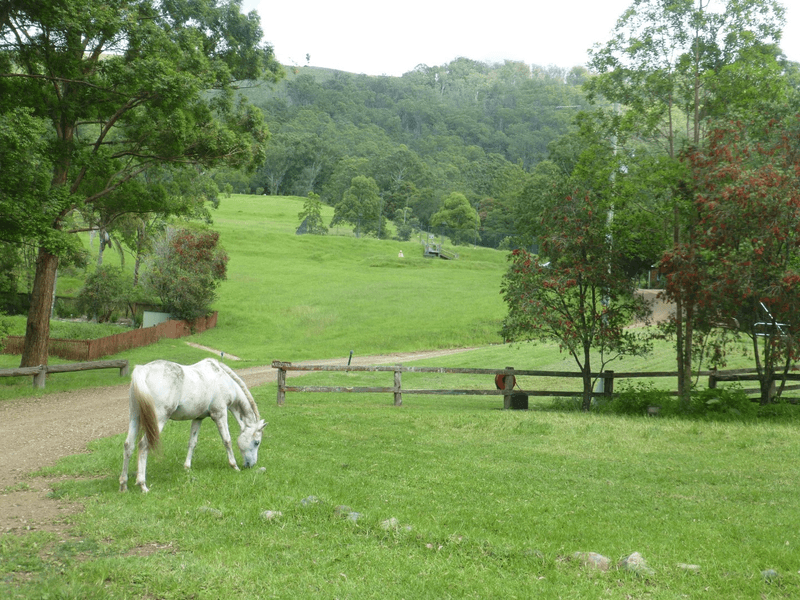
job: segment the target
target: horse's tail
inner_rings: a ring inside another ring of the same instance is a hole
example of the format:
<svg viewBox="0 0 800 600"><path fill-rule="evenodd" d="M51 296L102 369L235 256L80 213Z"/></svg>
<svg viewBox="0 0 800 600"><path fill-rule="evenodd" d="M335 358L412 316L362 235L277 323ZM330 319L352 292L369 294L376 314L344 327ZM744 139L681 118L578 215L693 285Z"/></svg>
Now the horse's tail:
<svg viewBox="0 0 800 600"><path fill-rule="evenodd" d="M249 402L257 420L261 419L255 400L243 380L227 365L221 361L217 361L219 365L239 386L249 401Z"/></svg>
<svg viewBox="0 0 800 600"><path fill-rule="evenodd" d="M132 373L131 380L130 397L132 410L134 406L138 407L140 428L147 440L148 449L153 450L157 450L160 445L160 433L153 400L146 383L144 371L139 367L135 367Z"/></svg>

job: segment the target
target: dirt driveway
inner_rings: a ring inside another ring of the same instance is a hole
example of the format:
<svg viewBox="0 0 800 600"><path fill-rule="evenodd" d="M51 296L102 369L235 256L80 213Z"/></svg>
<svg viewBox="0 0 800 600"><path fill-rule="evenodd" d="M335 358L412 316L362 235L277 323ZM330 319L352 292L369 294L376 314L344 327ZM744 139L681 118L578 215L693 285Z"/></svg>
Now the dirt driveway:
<svg viewBox="0 0 800 600"><path fill-rule="evenodd" d="M54 464L62 457L87 451L87 444L93 440L126 432L128 423L128 384L0 402L0 518L0 532L20 532L29 530L66 531L70 516L80 511L80 506L48 498L53 480L28 476L33 471ZM390 364L407 361L448 355L465 351L458 349L352 358L354 365ZM268 366L236 370L250 388L276 381L276 370ZM347 364L345 359L310 361L314 364ZM302 375L302 372L288 372L288 376Z"/></svg>

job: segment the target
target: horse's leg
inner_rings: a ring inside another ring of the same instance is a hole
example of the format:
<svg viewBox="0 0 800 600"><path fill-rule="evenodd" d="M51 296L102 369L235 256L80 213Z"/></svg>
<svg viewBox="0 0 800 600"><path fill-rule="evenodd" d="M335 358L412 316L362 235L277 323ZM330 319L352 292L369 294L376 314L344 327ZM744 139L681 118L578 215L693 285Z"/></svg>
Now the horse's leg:
<svg viewBox="0 0 800 600"><path fill-rule="evenodd" d="M197 443L200 427L202 423L202 419L196 419L192 421L187 456L184 465L184 469L190 469L192 460L193 453Z"/></svg>
<svg viewBox="0 0 800 600"><path fill-rule="evenodd" d="M146 468L148 453L148 446L147 437L143 436L139 443L138 460L136 484L140 486L142 492L149 492L149 489L146 485Z"/></svg>
<svg viewBox="0 0 800 600"><path fill-rule="evenodd" d="M239 470L233 451L231 438L228 426L227 418L227 414L224 414L221 418L212 416L218 428L224 446L227 454L229 465L236 470Z"/></svg>
<svg viewBox="0 0 800 600"><path fill-rule="evenodd" d="M139 443L139 447L138 462L136 484L140 486L142 492L149 492L149 489L146 485L146 469L149 446L149 442L146 435L143 435ZM163 429L165 423L159 419L158 424L159 434Z"/></svg>
<svg viewBox="0 0 800 600"><path fill-rule="evenodd" d="M119 481L120 485L120 492L127 492L127 486L129 462L134 448L138 431L138 418L130 418L128 434L124 443L123 452L123 466Z"/></svg>

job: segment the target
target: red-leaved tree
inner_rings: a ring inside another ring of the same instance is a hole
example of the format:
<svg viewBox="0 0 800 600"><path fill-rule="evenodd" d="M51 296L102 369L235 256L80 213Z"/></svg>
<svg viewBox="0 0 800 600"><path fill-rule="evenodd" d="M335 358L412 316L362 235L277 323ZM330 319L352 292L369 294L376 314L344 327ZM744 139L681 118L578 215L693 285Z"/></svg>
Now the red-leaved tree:
<svg viewBox="0 0 800 600"><path fill-rule="evenodd" d="M220 282L225 279L228 259L227 253L218 245L219 233L209 230L198 231L186 229L176 230L168 229L163 238L156 242L153 254L147 262L146 269L143 279L145 288L153 292L160 300L165 310L175 317L190 320L206 314L216 296L216 290Z"/></svg>
<svg viewBox="0 0 800 600"><path fill-rule="evenodd" d="M542 259L519 249L511 254L509 271L503 277L502 292L509 312L503 324L503 336L510 340L555 341L574 358L582 374L583 389L582 410L590 410L594 382L592 368L594 352L599 359L601 372L614 359L624 355L641 355L650 349L646 330L626 328L635 320L646 321L650 313L648 303L635 293L635 282L625 271L624 264L627 259L622 248L613 243L607 205L595 194L585 191L565 194L542 218L539 242Z"/></svg>
<svg viewBox="0 0 800 600"><path fill-rule="evenodd" d="M698 308L703 326L724 325L728 330L749 338L758 372L762 404L771 401L776 394L776 372L786 372L798 357L796 330L800 325L800 125L799 116L786 120L772 120L766 123L733 122L712 131L707 144L687 154L685 158L691 169L699 221L694 257L683 257L683 263L670 256L674 274L667 285L680 284L698 290Z"/></svg>

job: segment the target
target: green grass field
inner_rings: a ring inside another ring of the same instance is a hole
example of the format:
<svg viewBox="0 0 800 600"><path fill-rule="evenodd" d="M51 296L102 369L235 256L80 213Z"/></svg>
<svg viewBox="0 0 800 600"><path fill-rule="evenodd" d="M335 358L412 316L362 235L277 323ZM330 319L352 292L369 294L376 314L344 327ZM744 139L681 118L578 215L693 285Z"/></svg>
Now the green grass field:
<svg viewBox="0 0 800 600"><path fill-rule="evenodd" d="M269 421L257 468L236 473L227 466L216 429L208 422L202 429L192 471L183 470L189 423L170 423L163 433L164 450L148 462L149 494L118 492L123 434L92 442L89 453L68 457L44 473L64 476L54 495L83 503L85 511L74 518L74 537L63 538L41 531L0 536L0 598L134 598L183 599L293 598L727 598L792 598L800 596L800 514L797 510L797 421L787 417L755 420L625 417L565 410L566 403L532 399L530 411L503 411L499 396L404 396L404 406L393 407L391 394L287 394L285 406L277 407L274 384L252 389L263 418ZM417 244L338 237L313 238L294 236L299 200L236 197L225 201L215 218L232 261L218 301L219 327L192 340L245 358L232 367L307 359L449 347L476 347L468 352L414 364L433 366L574 370L574 364L554 346L494 345L503 310L498 287L506 263L501 252L462 248L460 261L425 261ZM209 355L178 340L122 354L136 364L161 357L190 363ZM616 562L635 551L641 553L651 570L637 574L614 567L605 573L581 565L575 552L598 552ZM319 373L303 376L306 385L390 385L391 374ZM493 385L471 375L407 374L403 386L456 388ZM616 370L672 370L672 349L663 343L652 357L614 364ZM52 376L47 390L120 382L116 373ZM8 384L3 394L22 389Z"/></svg>

